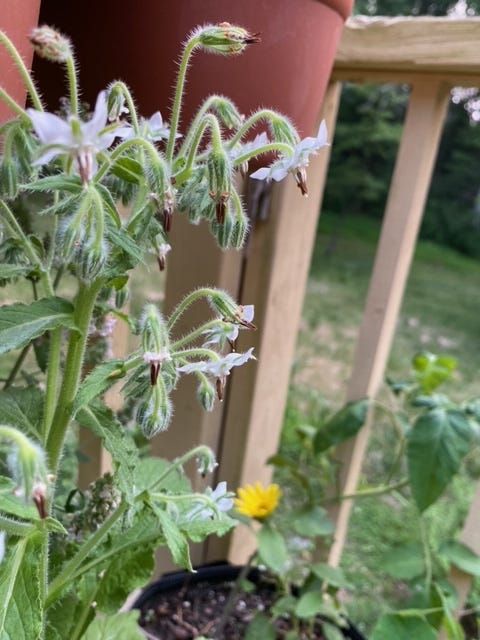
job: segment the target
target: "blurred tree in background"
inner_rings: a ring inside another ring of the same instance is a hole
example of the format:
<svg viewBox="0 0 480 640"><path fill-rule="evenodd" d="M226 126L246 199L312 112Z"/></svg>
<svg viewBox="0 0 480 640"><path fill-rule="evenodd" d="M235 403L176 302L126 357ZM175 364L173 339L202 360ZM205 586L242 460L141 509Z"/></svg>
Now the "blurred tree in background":
<svg viewBox="0 0 480 640"><path fill-rule="evenodd" d="M383 214L407 105L409 88L404 85L376 85L344 84L324 204L324 209L337 215L340 223L343 216L358 213L380 218ZM469 255L480 256L480 186L477 163L480 153L480 103L478 90L453 91L421 232L422 237L454 248ZM392 16L419 15L440 16L452 13L466 17L480 14L480 0L454 2L448 0L356 0L355 14Z"/></svg>

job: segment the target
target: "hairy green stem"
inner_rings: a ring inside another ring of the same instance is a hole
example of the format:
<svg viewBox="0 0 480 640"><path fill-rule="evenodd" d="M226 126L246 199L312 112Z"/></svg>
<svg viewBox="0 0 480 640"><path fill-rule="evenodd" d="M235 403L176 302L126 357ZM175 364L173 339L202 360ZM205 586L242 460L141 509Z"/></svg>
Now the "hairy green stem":
<svg viewBox="0 0 480 640"><path fill-rule="evenodd" d="M46 601L46 607L53 603L58 592L73 579L74 574L81 564L100 543L120 518L125 514L129 507L128 503L124 502L118 508L97 530L92 536L87 539L78 552L65 566L61 572L51 583Z"/></svg>
<svg viewBox="0 0 480 640"><path fill-rule="evenodd" d="M177 132L180 118L186 75L190 58L194 50L199 44L198 35L189 39L185 45L182 55L178 74L175 88L175 92L170 122L170 131L166 153L166 158L168 163L172 163Z"/></svg>
<svg viewBox="0 0 480 640"><path fill-rule="evenodd" d="M84 355L88 338L88 332L95 301L98 293L103 284L103 279L98 279L89 285L81 283L75 304L74 320L77 331L71 331L65 365L65 371L58 401L47 442L46 449L51 470L55 473L62 450L65 436L70 421L72 407L80 381Z"/></svg>
<svg viewBox="0 0 480 640"><path fill-rule="evenodd" d="M50 332L50 339L46 380L45 399L42 435L44 446L47 442L53 419L57 399L60 365L63 329L60 327Z"/></svg>
<svg viewBox="0 0 480 640"><path fill-rule="evenodd" d="M286 143L277 142L273 142L263 146L259 148L243 154L237 157L233 162L234 166L239 166L252 158L265 153L277 151L283 153L287 156L292 156L294 152L293 147Z"/></svg>
<svg viewBox="0 0 480 640"><path fill-rule="evenodd" d="M180 358L184 359L193 358L200 358L204 357L214 361L220 360L220 356L216 351L206 348L198 347L200 348L194 348L171 352L172 358Z"/></svg>
<svg viewBox="0 0 480 640"><path fill-rule="evenodd" d="M115 91L116 87L120 90L124 97L126 101L131 121L131 123L136 136L139 134L139 123L135 105L132 95L128 86L124 82L120 81L116 81L111 88L111 92Z"/></svg>
<svg viewBox="0 0 480 640"><path fill-rule="evenodd" d="M0 88L0 99L15 113L22 118L28 122L31 122L25 110L19 105L17 103L3 88Z"/></svg>
<svg viewBox="0 0 480 640"><path fill-rule="evenodd" d="M28 343L22 350L18 356L11 370L9 375L4 384L4 389L8 389L13 383L17 375L20 370L27 355L31 347L31 343Z"/></svg>
<svg viewBox="0 0 480 640"><path fill-rule="evenodd" d="M0 43L2 43L8 51L24 82L35 109L42 111L44 110L41 100L28 70L21 56L14 45L8 37L3 31L0 31Z"/></svg>
<svg viewBox="0 0 480 640"><path fill-rule="evenodd" d="M77 116L79 108L78 80L76 65L73 55L69 55L66 59L65 65L66 64L68 84L69 89L70 93L70 109L72 115Z"/></svg>
<svg viewBox="0 0 480 640"><path fill-rule="evenodd" d="M168 330L170 331L184 312L188 309L188 307L196 301L202 298L207 298L212 296L216 293L214 289L206 287L195 290L188 294L177 306L172 313L168 321L167 326Z"/></svg>
<svg viewBox="0 0 480 640"><path fill-rule="evenodd" d="M180 185L188 179L201 141L207 129L211 130L212 136L213 148L218 149L221 145L221 134L217 118L212 114L207 114L199 124L194 134L185 165L180 172L174 176L176 185Z"/></svg>
<svg viewBox="0 0 480 640"><path fill-rule="evenodd" d="M398 490L408 485L409 483L409 478L405 478L396 483L388 485L383 485L369 489L361 490L352 494L339 495L325 501L329 503L352 499L365 498L387 494Z"/></svg>

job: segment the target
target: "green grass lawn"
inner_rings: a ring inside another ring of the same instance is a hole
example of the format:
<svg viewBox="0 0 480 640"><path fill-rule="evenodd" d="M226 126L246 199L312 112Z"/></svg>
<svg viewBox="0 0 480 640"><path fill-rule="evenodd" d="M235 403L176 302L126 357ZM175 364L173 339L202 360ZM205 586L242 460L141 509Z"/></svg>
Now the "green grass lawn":
<svg viewBox="0 0 480 640"><path fill-rule="evenodd" d="M300 423L318 424L318 418L329 406L332 410L343 402L379 232L379 223L359 215L343 220L340 226L333 216L324 215L321 219L312 263L291 383L291 388L284 429L284 442L288 440L288 432ZM448 249L419 241L415 255L386 373L394 379L406 378L413 354L423 350L454 356L459 362L458 371L445 392L457 400L480 396L478 373L480 369L480 263ZM354 505L348 543L343 556L343 566L358 591L349 604L352 618L367 632L383 610L400 605L411 595L403 584L382 574L383 557L391 548L414 537L419 525L415 509L402 503L401 496L389 496L382 499L363 499ZM470 473L459 476L445 497L427 513L427 527L433 544L454 534L466 512L478 473L476 461L471 461ZM364 480L374 482L391 450L387 426L380 421L374 427L363 470Z"/></svg>

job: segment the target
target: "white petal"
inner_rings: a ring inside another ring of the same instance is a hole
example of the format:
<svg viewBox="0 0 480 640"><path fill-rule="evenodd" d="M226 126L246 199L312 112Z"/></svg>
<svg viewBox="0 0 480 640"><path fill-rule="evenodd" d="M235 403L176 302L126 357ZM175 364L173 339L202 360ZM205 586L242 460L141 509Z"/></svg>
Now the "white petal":
<svg viewBox="0 0 480 640"><path fill-rule="evenodd" d="M72 134L70 125L66 121L55 115L47 112L43 112L32 109L26 109L29 116L36 134L42 143L47 144L62 144L66 146L71 146L72 142Z"/></svg>
<svg viewBox="0 0 480 640"><path fill-rule="evenodd" d="M252 321L254 317L254 305L243 305L242 308L242 319L246 321L247 322L252 322Z"/></svg>
<svg viewBox="0 0 480 640"><path fill-rule="evenodd" d="M32 161L32 166L40 166L48 163L54 158L61 153L66 151L61 147L56 146L52 147L49 146L33 163Z"/></svg>
<svg viewBox="0 0 480 640"><path fill-rule="evenodd" d="M270 175L270 168L268 167L262 167L250 175L250 178L261 180L269 179Z"/></svg>
<svg viewBox="0 0 480 640"><path fill-rule="evenodd" d="M84 137L84 142L94 142L106 125L108 116L108 113L106 97L106 92L102 90L97 97L96 104L92 118L88 122L81 125L82 133Z"/></svg>

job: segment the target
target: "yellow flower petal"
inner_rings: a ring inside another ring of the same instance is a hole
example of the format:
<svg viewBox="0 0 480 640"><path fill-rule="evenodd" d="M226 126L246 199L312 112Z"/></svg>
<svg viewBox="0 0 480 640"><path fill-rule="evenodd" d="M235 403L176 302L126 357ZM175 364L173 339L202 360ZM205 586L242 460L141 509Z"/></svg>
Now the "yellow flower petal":
<svg viewBox="0 0 480 640"><path fill-rule="evenodd" d="M256 482L255 485L247 485L237 490L237 497L234 501L237 512L257 520L262 520L270 516L277 508L281 495L281 490L279 486L275 484L271 484L265 487L260 482Z"/></svg>

